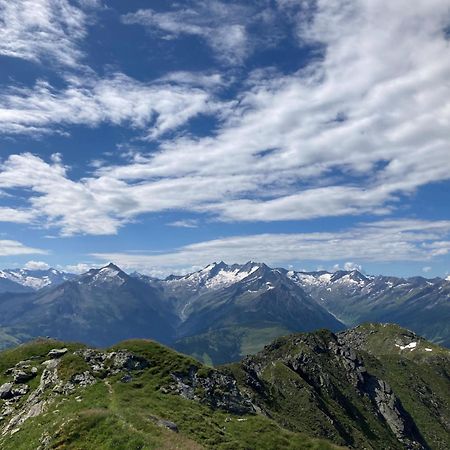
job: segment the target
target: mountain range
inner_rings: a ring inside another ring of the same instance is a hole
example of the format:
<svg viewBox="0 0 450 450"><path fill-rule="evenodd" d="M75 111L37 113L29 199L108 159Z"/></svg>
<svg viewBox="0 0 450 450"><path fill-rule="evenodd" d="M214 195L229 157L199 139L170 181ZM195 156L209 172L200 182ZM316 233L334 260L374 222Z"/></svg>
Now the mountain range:
<svg viewBox="0 0 450 450"><path fill-rule="evenodd" d="M271 268L261 263L249 262L243 265L230 265L221 262L211 264L199 271L182 276L170 276L163 280L136 273L129 275L113 264L77 276L50 269L46 271L6 270L0 273L0 347L7 347L38 336L50 336L58 339L84 342L91 345L106 346L127 338L151 338L172 346L209 364L218 364L239 360L245 355L255 353L276 337L294 332L310 331L322 328L338 331L367 321L394 322L413 330L440 344L450 346L450 281L439 278L429 279L418 277L406 279L382 276L367 276L358 271L316 272L300 272Z"/></svg>
<svg viewBox="0 0 450 450"><path fill-rule="evenodd" d="M35 270L25 269L10 269L0 270L0 293L7 292L29 292L36 291L45 287L60 284L71 279L75 279L77 275L61 271L51 268L43 270Z"/></svg>

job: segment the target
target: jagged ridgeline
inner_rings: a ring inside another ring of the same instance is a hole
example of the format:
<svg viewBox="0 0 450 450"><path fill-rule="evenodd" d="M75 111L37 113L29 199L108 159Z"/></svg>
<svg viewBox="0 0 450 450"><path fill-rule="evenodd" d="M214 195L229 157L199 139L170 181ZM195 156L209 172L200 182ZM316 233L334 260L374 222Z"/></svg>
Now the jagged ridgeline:
<svg viewBox="0 0 450 450"><path fill-rule="evenodd" d="M24 269L0 271L0 349L13 346L39 336L50 336L59 340L81 342L92 346L107 347L123 340L133 338L150 338L171 346L210 365L215 365L238 361L247 355L256 353L278 336L324 328L335 332L366 322L392 322L412 330L438 344L450 347L450 279L428 279L417 277L407 279L381 276L366 276L357 271L319 272L299 272L271 268L262 263L249 262L243 265L220 263L212 263L201 270L182 276L170 276L163 280L135 273L129 275L113 264L75 276L50 269L46 271L28 271ZM11 283L16 285L11 292Z"/></svg>
<svg viewBox="0 0 450 450"><path fill-rule="evenodd" d="M448 350L433 344L398 326L368 324L337 334L324 330L279 338L258 353L239 362L214 369L152 341L142 340L126 341L108 349L98 349L50 340L39 340L0 353L0 448L5 450L66 448L73 449L328 449L336 448L379 449L448 449L450 440L450 355Z"/></svg>

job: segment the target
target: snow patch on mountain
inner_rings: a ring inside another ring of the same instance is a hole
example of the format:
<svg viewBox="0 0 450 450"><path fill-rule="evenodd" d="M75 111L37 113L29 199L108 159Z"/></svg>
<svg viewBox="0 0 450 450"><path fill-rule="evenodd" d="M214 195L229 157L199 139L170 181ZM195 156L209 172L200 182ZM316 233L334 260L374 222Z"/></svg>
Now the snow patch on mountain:
<svg viewBox="0 0 450 450"><path fill-rule="evenodd" d="M403 346L404 345L396 344L394 345L399 348L400 348L400 350L410 349L408 350L413 351L417 346L417 342L413 341L415 342L412 342Z"/></svg>
<svg viewBox="0 0 450 450"><path fill-rule="evenodd" d="M101 285L106 284L108 285L119 286L123 284L128 276L120 269L116 266L111 263L110 264L100 269L93 269L85 274L80 278L79 283L84 283L88 279L88 284L95 285Z"/></svg>
<svg viewBox="0 0 450 450"><path fill-rule="evenodd" d="M18 269L7 269L3 270L0 270L0 278L3 278L23 286L30 288L34 290L38 290L51 285L56 285L73 278L74 275L62 272L55 269L40 270Z"/></svg>
<svg viewBox="0 0 450 450"><path fill-rule="evenodd" d="M192 289L198 290L203 288L207 290L216 290L228 287L246 278L257 270L258 270L259 266L255 264L254 266L244 269L245 266L229 266L223 263L214 263L207 266L203 269L199 271L180 278L174 278L166 280L167 285L183 285Z"/></svg>
<svg viewBox="0 0 450 450"><path fill-rule="evenodd" d="M327 272L297 272L291 271L287 272L287 276L293 281L303 287L305 286L318 287L326 287L332 284L335 285L355 286L364 287L371 278L372 277L366 277L356 270L348 272L339 271L333 273Z"/></svg>

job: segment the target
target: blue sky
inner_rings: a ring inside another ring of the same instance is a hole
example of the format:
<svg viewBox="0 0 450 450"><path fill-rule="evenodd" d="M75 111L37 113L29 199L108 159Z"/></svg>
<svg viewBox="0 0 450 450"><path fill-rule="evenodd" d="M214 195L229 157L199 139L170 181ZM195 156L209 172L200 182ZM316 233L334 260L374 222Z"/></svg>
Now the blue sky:
<svg viewBox="0 0 450 450"><path fill-rule="evenodd" d="M0 267L56 267L77 272L112 260L126 269L158 275L185 272L221 259L231 263L253 260L305 270L361 267L365 272L399 275L447 276L450 270L450 4L448 0L416 0L412 9L410 1L364 0L143 1L73 0L0 0Z"/></svg>

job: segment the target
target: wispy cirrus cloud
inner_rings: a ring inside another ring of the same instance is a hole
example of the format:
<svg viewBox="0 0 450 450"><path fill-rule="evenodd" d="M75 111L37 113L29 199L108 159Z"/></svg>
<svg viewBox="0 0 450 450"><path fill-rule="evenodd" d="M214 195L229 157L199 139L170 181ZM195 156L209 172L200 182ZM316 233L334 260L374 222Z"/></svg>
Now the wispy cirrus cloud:
<svg viewBox="0 0 450 450"><path fill-rule="evenodd" d="M73 67L77 65L84 54L79 46L81 41L85 38L87 33L88 17L85 8L97 7L99 2L89 1L70 2L67 0L0 0L0 55L12 57L38 62L50 61L64 66Z"/></svg>
<svg viewBox="0 0 450 450"><path fill-rule="evenodd" d="M427 261L443 254L436 251L436 244L446 242L441 248L450 253L450 221L394 220L386 220L370 223L363 223L350 229L334 232L299 233L283 234L263 234L243 236L236 236L200 242L182 247L175 251L157 254L105 253L98 253L90 255L103 262L113 261L126 269L134 269L156 274L177 272L188 267L194 269L208 264L212 261L223 260L233 263L244 263L249 260L262 261L272 265L282 265L289 262L310 260L320 262L340 260L356 260L362 262L385 261ZM358 267L357 263L347 263L345 269Z"/></svg>
<svg viewBox="0 0 450 450"><path fill-rule="evenodd" d="M198 221L194 219L182 219L184 220L179 220L168 223L168 225L173 227L188 228L197 228L198 226Z"/></svg>
<svg viewBox="0 0 450 450"><path fill-rule="evenodd" d="M0 115L10 129L16 126L45 127L55 123L95 124L104 121L144 129L152 137L160 136L166 130L180 126L200 112L214 111L220 119L216 129L206 137L185 136L162 140L157 151L115 166L102 164L94 173L80 180L71 180L69 171L60 163L49 163L31 154L13 155L4 162L0 170L0 189L26 188L31 212L45 225L59 228L63 234L114 234L125 224L144 214L172 210L202 213L210 220L247 221L303 220L331 216L389 213L396 210L399 200L425 185L450 178L449 138L450 118L450 47L444 30L450 17L447 0L418 0L412 9L406 0L380 2L318 1L311 15L294 17L299 41L318 41L326 48L322 59L315 59L296 73L284 75L273 69L254 71L234 100L218 107L211 103L207 91L190 85L160 81L158 86L144 84L119 75L85 85L75 84L62 92L54 93L44 84L24 94L4 93L0 99L7 107ZM445 239L442 245L436 240L433 252L446 251Z"/></svg>
<svg viewBox="0 0 450 450"><path fill-rule="evenodd" d="M210 93L200 88L178 85L171 83L146 83L135 80L121 73L115 73L107 78L99 78L91 72L90 76L69 76L67 88L55 89L47 81L38 81L34 87L18 87L6 89L0 94L0 131L4 134L41 134L58 132L65 132L68 126L73 125L97 126L102 123L126 126L140 130L146 138L154 138L185 123L193 117L201 113L211 113L215 107Z"/></svg>
<svg viewBox="0 0 450 450"><path fill-rule="evenodd" d="M122 23L129 25L143 25L151 32L158 33L165 39L175 39L183 35L189 35L198 37L206 41L218 60L228 64L241 64L253 49L253 44L248 33L247 26L255 20L256 12L249 2L226 2L215 0L193 0L184 5L176 4L173 10L158 12L152 9L141 9L133 13L128 13L122 17Z"/></svg>
<svg viewBox="0 0 450 450"><path fill-rule="evenodd" d="M46 254L49 253L45 250L29 247L22 243L14 240L0 240L0 256L13 256L33 254Z"/></svg>

